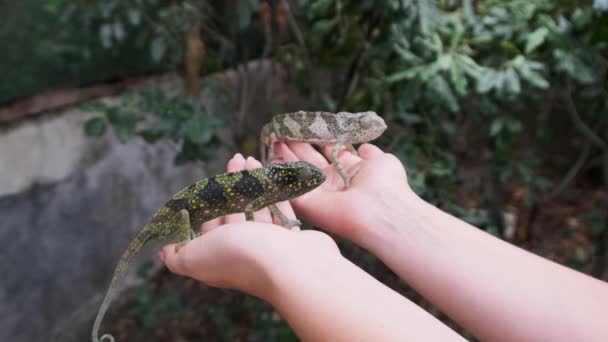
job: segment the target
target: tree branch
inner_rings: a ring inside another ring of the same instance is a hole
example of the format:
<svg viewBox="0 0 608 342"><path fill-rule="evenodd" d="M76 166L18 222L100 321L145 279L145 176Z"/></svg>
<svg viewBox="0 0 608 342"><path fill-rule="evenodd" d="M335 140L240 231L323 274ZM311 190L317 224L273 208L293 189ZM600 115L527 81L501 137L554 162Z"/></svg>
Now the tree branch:
<svg viewBox="0 0 608 342"><path fill-rule="evenodd" d="M282 6L288 22L291 29L295 36L298 43L303 50L304 56L304 62L308 71L311 84L312 96L315 100L317 91L313 85L314 79L314 70L310 53L304 39L302 32L297 23L289 5L288 1L284 0L279 0Z"/></svg>
<svg viewBox="0 0 608 342"><path fill-rule="evenodd" d="M566 175L559 184L549 195L549 199L553 198L558 196L576 176L578 174L590 155L592 144L591 140L586 140L583 150L575 163L571 168Z"/></svg>
<svg viewBox="0 0 608 342"><path fill-rule="evenodd" d="M595 144L602 149L604 153L608 153L608 144L604 141L598 136L593 131L582 119L578 112L575 104L572 97L571 85L569 81L567 88L565 96L567 108L572 120L579 131Z"/></svg>

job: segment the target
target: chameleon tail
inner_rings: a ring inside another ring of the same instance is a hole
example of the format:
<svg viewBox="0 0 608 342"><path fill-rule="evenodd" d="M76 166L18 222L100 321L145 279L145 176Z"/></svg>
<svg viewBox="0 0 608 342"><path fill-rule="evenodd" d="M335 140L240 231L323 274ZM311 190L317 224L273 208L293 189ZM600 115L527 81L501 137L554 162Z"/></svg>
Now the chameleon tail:
<svg viewBox="0 0 608 342"><path fill-rule="evenodd" d="M92 342L100 342L98 335L101 322L113 298L115 290L115 287L122 276L125 268L133 255L141 249L147 242L153 238L152 233L146 226L131 243L121 257L116 267L108 290L99 310L99 311L95 320L92 332ZM115 342L113 335L106 334L101 337L101 341L106 340L110 342Z"/></svg>

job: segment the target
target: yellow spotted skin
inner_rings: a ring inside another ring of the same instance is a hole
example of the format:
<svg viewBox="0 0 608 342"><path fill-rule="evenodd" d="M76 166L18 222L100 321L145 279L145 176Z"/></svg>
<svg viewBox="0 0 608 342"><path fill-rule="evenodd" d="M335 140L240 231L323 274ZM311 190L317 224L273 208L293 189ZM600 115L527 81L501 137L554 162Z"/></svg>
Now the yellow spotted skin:
<svg viewBox="0 0 608 342"><path fill-rule="evenodd" d="M181 244L187 242L195 233L191 228L198 229L202 223L223 215L244 212L247 220L253 220L253 212L270 205L273 214L278 215L287 228L297 223L297 221L290 221L276 208L275 203L297 197L317 187L325 181L325 176L318 168L306 162L300 161L286 163L275 163L262 168L226 173L204 179L189 186L176 193L167 203L156 212L150 221L142 230L123 254L116 267L108 290L93 326L92 341L99 342L98 331L102 320L112 299L114 289L131 257L150 241L169 239L178 234ZM102 335L101 340L115 341L111 335Z"/></svg>

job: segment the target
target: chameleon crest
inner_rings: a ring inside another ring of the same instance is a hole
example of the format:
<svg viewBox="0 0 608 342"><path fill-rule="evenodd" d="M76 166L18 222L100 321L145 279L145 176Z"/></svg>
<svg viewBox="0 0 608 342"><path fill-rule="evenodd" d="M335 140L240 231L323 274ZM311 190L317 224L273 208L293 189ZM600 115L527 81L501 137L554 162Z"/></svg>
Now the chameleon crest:
<svg viewBox="0 0 608 342"><path fill-rule="evenodd" d="M352 152L357 154L351 144L363 143L376 139L386 130L387 126L383 119L373 111L360 112L356 113L344 112L335 113L316 111L300 111L291 113L279 114L273 117L271 121L263 127L260 138L261 158L264 164L268 162L267 153L267 149L270 149L272 155L272 146L275 141L287 141L304 142L319 145L333 145L331 159L340 175L343 179L346 187L348 187L350 178L344 170L337 157L337 153L342 146L346 146Z"/></svg>
<svg viewBox="0 0 608 342"><path fill-rule="evenodd" d="M157 210L150 221L140 232L120 258L113 275L109 288L98 313L92 330L92 342L99 342L98 331L102 320L111 302L116 285L123 273L131 257L150 241L169 239L177 235L182 245L196 235L192 228L197 229L204 222L223 215L244 212L248 221L253 221L253 212L268 206L274 215L280 219L287 228L300 224L297 220L289 220L274 204L297 197L317 187L325 181L325 176L318 168L306 162L295 162L271 164L262 168L226 173L204 179L189 186L176 193L165 205ZM102 335L101 340L115 341L111 334Z"/></svg>

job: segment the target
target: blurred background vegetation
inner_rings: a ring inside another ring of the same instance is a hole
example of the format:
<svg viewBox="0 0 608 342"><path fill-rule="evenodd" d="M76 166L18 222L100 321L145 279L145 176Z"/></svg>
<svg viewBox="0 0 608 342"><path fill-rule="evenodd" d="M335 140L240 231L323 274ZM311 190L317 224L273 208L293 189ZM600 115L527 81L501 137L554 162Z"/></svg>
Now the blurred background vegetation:
<svg viewBox="0 0 608 342"><path fill-rule="evenodd" d="M0 41L9 43L0 57L0 67L21 64L22 68L2 68L4 82L0 83L0 103L9 103L49 89L105 82L167 71L179 71L185 87L168 95L155 85L125 96L116 105L88 102L82 108L98 114L82 127L90 137L101 136L111 129L122 142L139 137L151 143L167 138L177 143L176 163L213 159L219 142L219 131L243 110L237 96L227 96L221 86L203 77L217 72L247 68L247 62L260 59L270 60L288 71L288 80L312 104L308 110L376 111L388 122L389 130L376 142L384 149L396 154L406 165L411 186L427 200L485 230L529 250L599 278L607 279L606 252L608 245L608 88L606 78L608 51L608 1L542 0L417 0L308 1L254 0L231 1L197 0L26 0L0 4L3 21L0 30ZM178 279L163 272L149 277L147 268L141 271L146 283L130 292L129 299L113 308L113 317L106 326L119 340L139 341L153 335L170 340L201 340L296 340L287 325L264 303L231 291L213 292L190 280ZM449 322L372 257L345 241L339 241L345 255L388 285L400 291ZM253 152L257 133L243 130L235 132L235 150ZM203 89L226 99L218 108L206 108L197 99ZM323 86L328 79L338 86Z"/></svg>

